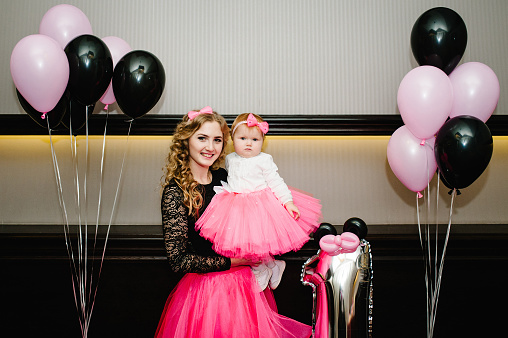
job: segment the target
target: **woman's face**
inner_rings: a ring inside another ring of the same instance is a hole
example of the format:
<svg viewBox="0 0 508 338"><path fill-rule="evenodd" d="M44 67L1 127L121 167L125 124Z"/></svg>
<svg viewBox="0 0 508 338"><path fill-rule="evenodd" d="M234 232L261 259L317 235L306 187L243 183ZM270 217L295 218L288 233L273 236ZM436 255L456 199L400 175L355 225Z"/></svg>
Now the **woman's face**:
<svg viewBox="0 0 508 338"><path fill-rule="evenodd" d="M203 124L189 139L189 146L190 164L191 168L202 167L208 169L217 159L221 153L223 146L223 134L219 123L215 121L210 121Z"/></svg>

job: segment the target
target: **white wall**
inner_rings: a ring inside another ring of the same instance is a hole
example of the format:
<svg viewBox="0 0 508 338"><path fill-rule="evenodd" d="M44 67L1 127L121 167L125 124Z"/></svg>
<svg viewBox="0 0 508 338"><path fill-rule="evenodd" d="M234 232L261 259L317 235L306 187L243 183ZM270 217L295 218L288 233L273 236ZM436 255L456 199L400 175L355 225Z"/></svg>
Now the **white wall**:
<svg viewBox="0 0 508 338"><path fill-rule="evenodd" d="M455 10L465 22L468 32L468 44L462 62L476 61L484 63L492 68L499 78L501 86L501 97L496 114L508 114L506 99L508 92L508 52L507 27L508 2L504 0L424 0L418 1L396 0L187 0L70 0L66 2L80 8L90 20L95 36L117 36L128 42L133 49L147 50L159 57L165 68L167 77L166 89L160 104L149 113L182 115L190 109L209 105L222 114L235 114L246 111L262 114L397 114L396 95L398 87L404 75L417 65L410 48L410 32L417 18L430 8L444 6ZM63 2L56 0L17 0L4 2L0 14L0 65L5 74L0 79L0 114L24 113L17 102L14 85L8 71L10 55L16 43L25 36L37 33L42 16L53 6Z"/></svg>

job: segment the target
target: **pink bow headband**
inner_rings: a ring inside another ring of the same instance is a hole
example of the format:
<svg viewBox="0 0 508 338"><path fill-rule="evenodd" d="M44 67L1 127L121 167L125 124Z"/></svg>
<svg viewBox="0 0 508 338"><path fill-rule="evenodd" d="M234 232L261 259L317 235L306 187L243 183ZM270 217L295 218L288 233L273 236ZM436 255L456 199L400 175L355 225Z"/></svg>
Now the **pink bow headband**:
<svg viewBox="0 0 508 338"><path fill-rule="evenodd" d="M253 127L257 126L264 135L266 135L269 129L269 126L267 122L258 122L257 120L251 112L248 116L246 121L239 122L235 127L232 132L233 135L239 126L243 124L247 124L248 127Z"/></svg>
<svg viewBox="0 0 508 338"><path fill-rule="evenodd" d="M207 106L198 111L189 111L187 115L188 115L189 120L192 120L197 116L201 114L213 114L213 111L211 107L209 106Z"/></svg>

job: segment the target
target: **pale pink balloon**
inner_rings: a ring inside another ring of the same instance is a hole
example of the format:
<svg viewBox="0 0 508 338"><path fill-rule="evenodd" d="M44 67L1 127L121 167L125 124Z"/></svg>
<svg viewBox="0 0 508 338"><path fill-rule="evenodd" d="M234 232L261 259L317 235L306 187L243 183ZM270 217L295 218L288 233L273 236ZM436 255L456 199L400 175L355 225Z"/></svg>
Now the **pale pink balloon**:
<svg viewBox="0 0 508 338"><path fill-rule="evenodd" d="M120 38L113 36L103 37L102 41L106 44L112 56L113 66L115 67L119 60L126 54L132 50L130 46L127 42ZM117 100L114 95L112 85L111 81L106 91L100 100L103 104L108 105L113 103Z"/></svg>
<svg viewBox="0 0 508 338"><path fill-rule="evenodd" d="M78 8L74 6L66 4L61 4L53 7L48 10L43 17L40 23L39 30L39 34L47 35L57 41L60 45L63 50L69 42L78 36L87 34L92 35L92 28L90 22L85 14Z"/></svg>
<svg viewBox="0 0 508 338"><path fill-rule="evenodd" d="M416 192L420 192L425 189L437 170L437 164L435 159L433 147L426 143L422 145L420 139L416 138L406 126L400 126L392 135L388 143L387 150L387 158L390 166L393 172L400 181L410 190Z"/></svg>
<svg viewBox="0 0 508 338"><path fill-rule="evenodd" d="M447 119L451 111L453 98L453 90L450 79L442 70L432 66L421 66L415 68L405 75L399 86L397 97L398 107L404 123L411 132L419 139L427 139L434 136Z"/></svg>
<svg viewBox="0 0 508 338"><path fill-rule="evenodd" d="M51 111L59 101L65 91L69 77L69 66L66 54L57 42L51 38L45 35L35 34L26 37L20 40L15 46L12 52L10 62L10 67L12 78L16 87L20 93L33 108L44 113Z"/></svg>
<svg viewBox="0 0 508 338"><path fill-rule="evenodd" d="M483 63L477 62L469 62L461 65L454 70L449 76L454 92L454 98L450 117L462 116L466 115L476 117L485 123L493 113L497 105L500 94L500 87L498 78L492 69Z"/></svg>

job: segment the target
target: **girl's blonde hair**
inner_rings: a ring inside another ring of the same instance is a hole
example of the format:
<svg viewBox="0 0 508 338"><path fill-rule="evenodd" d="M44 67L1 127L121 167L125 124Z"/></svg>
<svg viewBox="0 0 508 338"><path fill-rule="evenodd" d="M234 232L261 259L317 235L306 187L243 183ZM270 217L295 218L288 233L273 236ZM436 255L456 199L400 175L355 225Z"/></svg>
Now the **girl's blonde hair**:
<svg viewBox="0 0 508 338"><path fill-rule="evenodd" d="M222 163L225 157L225 150L229 136L229 129L225 120L222 116L215 112L212 114L200 114L190 120L187 114L176 127L172 140L166 162L164 179L163 188L169 184L173 179L183 192L184 196L184 204L189 210L189 215L198 216L198 211L203 204L202 187L194 178L190 169L189 140L192 135L206 122L218 122L223 135L223 146L220 154L218 158L211 167L212 171L218 169Z"/></svg>
<svg viewBox="0 0 508 338"><path fill-rule="evenodd" d="M239 115L238 115L234 121L231 127L232 132L233 131L231 136L232 138L234 137L234 133L236 130L236 128L240 122L247 121L247 119L250 113L243 113ZM255 114L252 113L252 114L256 119L259 122L264 122L264 121L259 115ZM263 139L265 138L265 134L262 132L261 132ZM259 127L254 127L254 126L250 128L258 128L259 130Z"/></svg>

